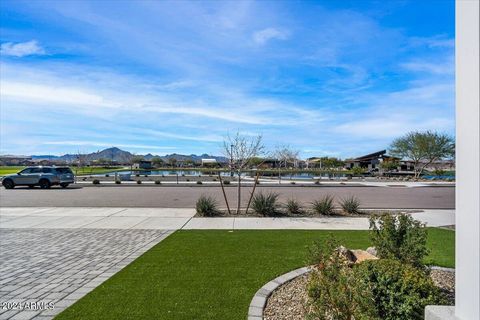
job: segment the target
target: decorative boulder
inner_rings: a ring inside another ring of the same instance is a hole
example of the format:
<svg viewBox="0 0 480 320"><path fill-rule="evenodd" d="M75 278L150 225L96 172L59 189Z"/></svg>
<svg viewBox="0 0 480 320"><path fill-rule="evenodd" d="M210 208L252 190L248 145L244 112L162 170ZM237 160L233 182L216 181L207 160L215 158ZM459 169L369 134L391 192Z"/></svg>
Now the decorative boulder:
<svg viewBox="0 0 480 320"><path fill-rule="evenodd" d="M372 255L375 256L377 256L377 251L375 247L370 247L366 249L366 253L367 252Z"/></svg>
<svg viewBox="0 0 480 320"><path fill-rule="evenodd" d="M349 265L355 263L356 259L356 258L352 251L343 246L341 246L336 249L336 250L339 255L340 256L344 258L345 260Z"/></svg>
<svg viewBox="0 0 480 320"><path fill-rule="evenodd" d="M367 260L379 260L377 259L379 258L364 250L351 250L351 251L355 257L355 263L360 263Z"/></svg>

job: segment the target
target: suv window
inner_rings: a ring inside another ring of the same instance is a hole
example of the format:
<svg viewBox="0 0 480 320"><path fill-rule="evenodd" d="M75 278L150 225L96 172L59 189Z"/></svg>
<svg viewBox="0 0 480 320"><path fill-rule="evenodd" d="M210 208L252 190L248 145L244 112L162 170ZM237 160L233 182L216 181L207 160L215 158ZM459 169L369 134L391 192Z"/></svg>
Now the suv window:
<svg viewBox="0 0 480 320"><path fill-rule="evenodd" d="M50 168L42 168L41 172L44 173L51 173L52 171L52 169Z"/></svg>
<svg viewBox="0 0 480 320"><path fill-rule="evenodd" d="M32 169L33 168L27 168L19 172L21 174L30 174Z"/></svg>
<svg viewBox="0 0 480 320"><path fill-rule="evenodd" d="M34 174L32 173L42 173L42 168L32 168L30 172L30 173Z"/></svg>
<svg viewBox="0 0 480 320"><path fill-rule="evenodd" d="M70 168L56 168L56 171L61 174L71 174L73 173Z"/></svg>

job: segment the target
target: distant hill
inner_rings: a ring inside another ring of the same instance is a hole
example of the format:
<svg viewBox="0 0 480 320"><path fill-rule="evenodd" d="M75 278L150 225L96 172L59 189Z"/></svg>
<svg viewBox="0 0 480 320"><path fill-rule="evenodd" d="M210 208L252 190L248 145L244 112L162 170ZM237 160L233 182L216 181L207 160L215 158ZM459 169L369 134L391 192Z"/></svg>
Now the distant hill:
<svg viewBox="0 0 480 320"><path fill-rule="evenodd" d="M197 155L193 154L189 155L184 155L175 153L163 156L159 156L149 153L145 155L141 155L133 154L127 151L122 150L116 147L112 147L103 150L91 153L85 155L87 161L92 161L100 159L107 159L119 163L127 163L135 156L143 156L145 160L150 160L155 157L158 157L166 161L173 158L179 161L191 160L195 162L199 162L205 158L213 158L222 163L228 162L228 159L222 156L211 156L207 154ZM66 154L61 156L45 155L31 155L32 159L39 160L53 160L71 162L75 161L79 155L76 154Z"/></svg>

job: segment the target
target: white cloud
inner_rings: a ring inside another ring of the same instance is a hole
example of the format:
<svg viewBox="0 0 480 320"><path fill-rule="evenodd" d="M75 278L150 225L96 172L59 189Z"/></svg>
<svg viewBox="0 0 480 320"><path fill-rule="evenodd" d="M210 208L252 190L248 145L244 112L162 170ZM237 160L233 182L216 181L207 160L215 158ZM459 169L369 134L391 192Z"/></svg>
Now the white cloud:
<svg viewBox="0 0 480 320"><path fill-rule="evenodd" d="M254 32L253 37L254 42L258 44L262 45L273 39L281 40L285 40L288 38L289 34L288 32L274 28L267 28L262 30Z"/></svg>
<svg viewBox="0 0 480 320"><path fill-rule="evenodd" d="M8 42L1 44L0 49L1 54L7 56L22 57L32 55L41 55L45 54L45 50L39 45L37 41L33 40L19 43Z"/></svg>
<svg viewBox="0 0 480 320"><path fill-rule="evenodd" d="M418 62L409 62L401 65L404 68L411 71L420 72L426 72L439 75L449 75L454 74L455 69L454 64L449 62L441 63Z"/></svg>

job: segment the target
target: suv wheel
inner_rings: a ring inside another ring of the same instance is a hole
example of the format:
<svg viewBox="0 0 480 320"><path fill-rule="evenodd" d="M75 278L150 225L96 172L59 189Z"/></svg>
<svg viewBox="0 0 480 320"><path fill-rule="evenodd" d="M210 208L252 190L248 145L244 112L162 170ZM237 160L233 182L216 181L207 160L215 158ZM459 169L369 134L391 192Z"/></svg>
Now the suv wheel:
<svg viewBox="0 0 480 320"><path fill-rule="evenodd" d="M15 186L14 182L10 179L7 179L2 181L2 185L6 188L4 189L13 189Z"/></svg>
<svg viewBox="0 0 480 320"><path fill-rule="evenodd" d="M49 180L45 179L41 179L39 182L40 188L45 189L51 188L50 187L51 185Z"/></svg>
<svg viewBox="0 0 480 320"><path fill-rule="evenodd" d="M61 188L65 188L68 187L69 183L62 183L60 184Z"/></svg>

